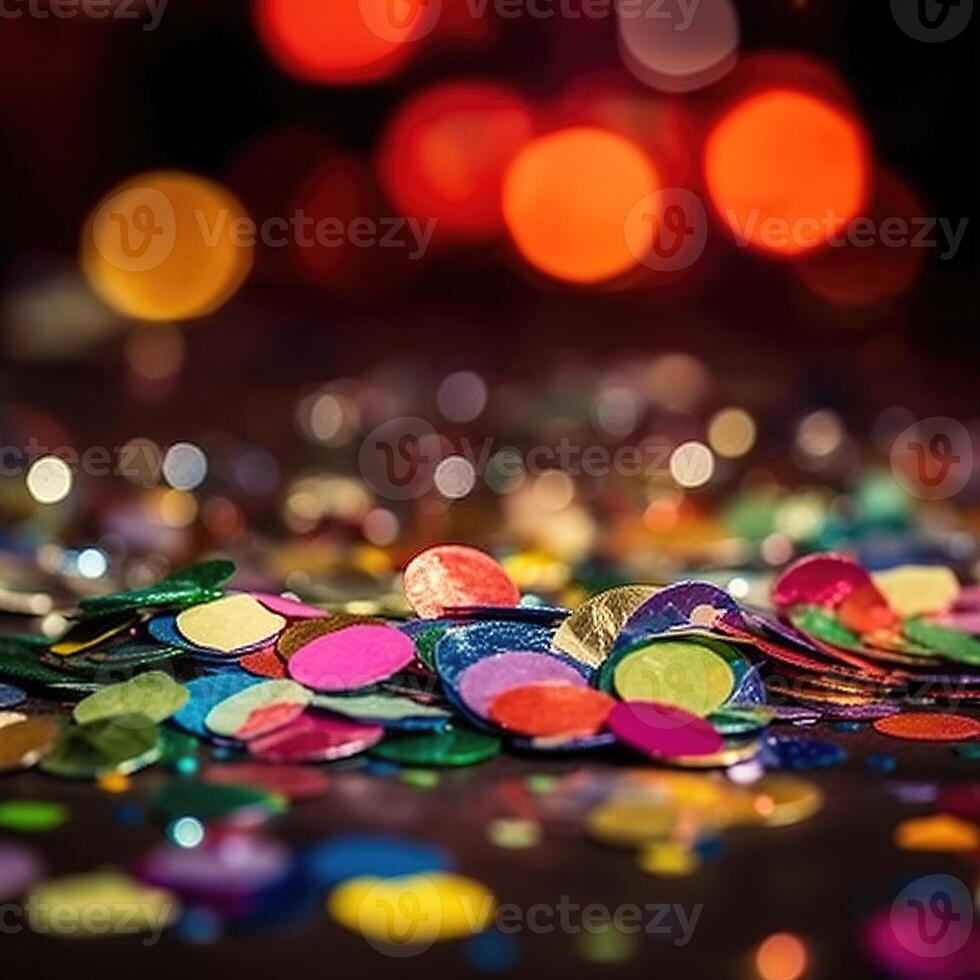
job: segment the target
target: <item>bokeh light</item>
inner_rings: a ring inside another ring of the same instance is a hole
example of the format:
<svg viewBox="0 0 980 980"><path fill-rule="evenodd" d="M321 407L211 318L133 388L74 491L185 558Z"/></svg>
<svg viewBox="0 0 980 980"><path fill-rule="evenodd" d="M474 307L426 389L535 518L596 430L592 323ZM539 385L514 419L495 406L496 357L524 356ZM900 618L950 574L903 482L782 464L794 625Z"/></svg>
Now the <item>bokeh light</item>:
<svg viewBox="0 0 980 980"><path fill-rule="evenodd" d="M433 475L434 484L439 493L444 497L452 500L461 499L471 493L475 486L476 480L476 470L472 463L462 455L451 455L440 461L435 468Z"/></svg>
<svg viewBox="0 0 980 980"><path fill-rule="evenodd" d="M295 78L306 82L344 84L372 82L392 75L411 54L415 40L427 30L435 6L406 0L330 0L323 2L304 0L255 0L256 27L263 44L280 67Z"/></svg>
<svg viewBox="0 0 980 980"><path fill-rule="evenodd" d="M799 423L796 434L796 445L801 452L810 457L828 457L840 448L844 437L844 429L841 419L835 412L828 410L817 410L806 415Z"/></svg>
<svg viewBox="0 0 980 980"><path fill-rule="evenodd" d="M33 462L26 475L26 487L31 496L36 502L49 505L61 502L70 494L73 483L72 470L64 460L56 456L44 456Z"/></svg>
<svg viewBox="0 0 980 980"><path fill-rule="evenodd" d="M735 63L740 34L737 12L731 0L700 0L694 5L666 4L657 16L650 15L653 8L645 5L621 5L618 9L620 51L627 67L638 80L659 91L677 93L693 91L710 85L732 69Z"/></svg>
<svg viewBox="0 0 980 980"><path fill-rule="evenodd" d="M753 447L756 437L756 425L751 415L742 408L733 407L723 409L715 414L710 420L708 428L708 443L718 455L728 458L736 458L746 455Z"/></svg>
<svg viewBox="0 0 980 980"><path fill-rule="evenodd" d="M207 457L199 447L191 443L183 442L172 445L164 455L162 470L165 480L173 489L181 491L190 491L201 485L206 478L208 469Z"/></svg>
<svg viewBox="0 0 980 980"><path fill-rule="evenodd" d="M759 945L755 957L756 967L761 980L799 980L805 973L808 963L807 948L799 938L789 933L777 933L770 936Z"/></svg>
<svg viewBox="0 0 980 980"><path fill-rule="evenodd" d="M459 423L474 421L483 411L486 406L488 395L486 384L477 373L470 371L459 371L449 375L441 382L437 391L437 403L440 411L447 420Z"/></svg>
<svg viewBox="0 0 980 980"><path fill-rule="evenodd" d="M689 441L678 446L671 455L669 465L671 475L677 484L686 489L694 489L706 485L714 475L715 465L714 457L708 446L696 441Z"/></svg>
<svg viewBox="0 0 980 980"><path fill-rule="evenodd" d="M652 226L633 213L636 205L659 189L659 178L651 162L635 144L621 136L591 127L573 127L533 140L514 160L505 179L503 199L506 224L519 251L534 267L558 279L579 283L597 283L621 275L636 264L635 256L647 254L652 242Z"/></svg>
<svg viewBox="0 0 980 980"><path fill-rule="evenodd" d="M502 86L464 82L452 82L425 90L400 108L392 119L378 155L379 181L387 196L403 215L436 220L435 233L439 239L475 239L493 236L503 229L500 198L504 174L511 161L532 136L534 123L530 108L517 94Z"/></svg>
<svg viewBox="0 0 980 980"><path fill-rule="evenodd" d="M239 202L218 184L196 175L174 171L160 171L139 175L115 187L93 210L82 232L81 265L90 285L100 297L119 313L144 320L179 320L203 316L219 308L239 289L253 265L254 240L245 224L248 218Z"/></svg>
<svg viewBox="0 0 980 980"><path fill-rule="evenodd" d="M868 156L865 137L859 122L841 108L809 94L784 88L774 88L749 96L732 107L712 128L706 142L704 160L706 185L717 215L736 240L772 255L793 257L821 246L862 211L869 191Z"/></svg>

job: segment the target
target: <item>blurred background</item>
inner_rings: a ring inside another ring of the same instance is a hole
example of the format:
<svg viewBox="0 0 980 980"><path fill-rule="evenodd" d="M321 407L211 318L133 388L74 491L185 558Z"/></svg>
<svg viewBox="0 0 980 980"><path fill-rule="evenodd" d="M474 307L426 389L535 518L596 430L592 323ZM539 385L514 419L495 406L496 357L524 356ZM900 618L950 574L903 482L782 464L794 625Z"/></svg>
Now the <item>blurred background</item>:
<svg viewBox="0 0 980 980"><path fill-rule="evenodd" d="M0 122L3 182L0 408L0 511L7 552L86 589L140 582L200 553L231 552L299 588L337 569L380 576L428 541L453 538L505 548L522 587L560 588L585 566L658 576L691 566L768 568L812 547L858 546L869 563L940 556L972 569L980 479L972 471L972 444L980 435L975 378L975 91L972 2L950 11L927 0L938 27L916 21L916 4L797 0L527 0L80 0L75 4L9 4L0 23ZM894 454L897 435L931 417L943 417L956 491L933 493ZM641 467L612 462L622 448L640 449ZM554 455L564 439L574 461L596 448L593 467Z"/></svg>

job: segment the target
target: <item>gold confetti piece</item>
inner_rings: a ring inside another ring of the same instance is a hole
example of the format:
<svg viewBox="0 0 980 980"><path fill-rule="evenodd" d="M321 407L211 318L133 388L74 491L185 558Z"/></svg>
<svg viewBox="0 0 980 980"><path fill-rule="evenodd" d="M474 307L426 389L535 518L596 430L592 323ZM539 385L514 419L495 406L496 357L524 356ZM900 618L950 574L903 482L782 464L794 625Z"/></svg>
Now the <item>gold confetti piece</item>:
<svg viewBox="0 0 980 980"><path fill-rule="evenodd" d="M786 775L767 775L755 783L751 788L755 794L754 807L760 822L768 826L788 826L803 822L819 811L823 805L823 795L816 785L805 780Z"/></svg>
<svg viewBox="0 0 980 980"><path fill-rule="evenodd" d="M914 617L943 611L952 605L960 591L960 585L952 570L944 566L929 566L903 565L884 571L872 573L872 580L894 611L904 617Z"/></svg>
<svg viewBox="0 0 980 980"><path fill-rule="evenodd" d="M54 747L62 731L63 726L60 719L53 715L35 715L6 726L0 732L0 773L33 766Z"/></svg>
<svg viewBox="0 0 980 980"><path fill-rule="evenodd" d="M457 939L484 931L492 924L496 903L494 895L481 884L471 879L453 874L432 873L383 879L367 876L350 879L336 888L328 897L327 910L332 919L341 925L361 935L370 942L394 946L427 946L436 942Z"/></svg>
<svg viewBox="0 0 980 980"><path fill-rule="evenodd" d="M70 876L44 882L33 890L27 903L29 926L35 933L68 938L95 938L148 933L156 937L179 916L180 906L177 897L167 890L147 887L124 874L113 871L102 871L94 873Z"/></svg>
<svg viewBox="0 0 980 980"><path fill-rule="evenodd" d="M670 802L618 800L614 799L601 804L590 811L587 818L586 827L590 836L604 844L616 847L635 847L654 841L668 838L674 830L677 820L677 808Z"/></svg>
<svg viewBox="0 0 980 980"><path fill-rule="evenodd" d="M655 587L631 585L614 588L588 599L561 624L552 641L552 648L592 667L599 667L608 656L622 627L639 606L658 591Z"/></svg>
<svg viewBox="0 0 980 980"><path fill-rule="evenodd" d="M250 595L232 595L187 609L178 614L176 621L177 628L188 641L200 647L228 653L266 643L276 636L286 625L284 617L271 612Z"/></svg>
<svg viewBox="0 0 980 980"><path fill-rule="evenodd" d="M49 647L51 653L62 656L70 656L97 646L116 635L121 633L137 622L138 617L134 615L124 614L120 616L106 617L104 622L100 619L80 622L72 625L62 638Z"/></svg>
<svg viewBox="0 0 980 980"><path fill-rule="evenodd" d="M895 845L903 850L940 852L972 852L980 848L980 829L974 824L946 814L939 814L932 816L905 820L896 827L893 836Z"/></svg>
<svg viewBox="0 0 980 980"><path fill-rule="evenodd" d="M674 843L660 842L644 846L639 855L637 864L641 870L649 874L664 877L684 877L695 873L700 867L700 859L696 852Z"/></svg>

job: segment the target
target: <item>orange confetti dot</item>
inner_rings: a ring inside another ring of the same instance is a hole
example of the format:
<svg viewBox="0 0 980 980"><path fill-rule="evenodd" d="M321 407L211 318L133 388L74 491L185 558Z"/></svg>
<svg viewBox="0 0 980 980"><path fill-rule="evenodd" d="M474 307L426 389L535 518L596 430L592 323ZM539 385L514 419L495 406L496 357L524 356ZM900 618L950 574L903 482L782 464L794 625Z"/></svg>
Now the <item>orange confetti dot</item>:
<svg viewBox="0 0 980 980"><path fill-rule="evenodd" d="M897 826L894 833L894 841L897 847L907 850L937 852L970 852L980 848L980 829L974 824L946 814L938 814L933 816L906 820Z"/></svg>
<svg viewBox="0 0 980 980"><path fill-rule="evenodd" d="M709 194L718 215L738 241L774 255L796 256L822 246L860 212L868 195L868 152L864 133L855 119L828 102L803 92L777 88L750 96L737 104L712 128L706 143L704 165Z"/></svg>
<svg viewBox="0 0 980 980"><path fill-rule="evenodd" d="M625 273L649 252L653 239L652 223L644 219L642 202L661 189L657 171L640 148L622 136L591 127L572 127L529 142L512 163L504 180L503 207L506 224L520 253L536 268L556 278L576 283L597 283Z"/></svg>
<svg viewBox="0 0 980 980"><path fill-rule="evenodd" d="M497 696L490 704L489 713L491 718L506 729L529 736L586 736L598 733L616 702L606 694L591 688L568 685L542 683L513 688Z"/></svg>
<svg viewBox="0 0 980 980"><path fill-rule="evenodd" d="M807 968L808 958L806 947L799 938L789 933L777 933L770 936L759 945L755 958L757 971L762 980L797 980L804 975Z"/></svg>
<svg viewBox="0 0 980 980"><path fill-rule="evenodd" d="M924 713L910 712L876 720L873 724L875 730L883 734L909 740L947 742L962 741L980 737L980 722L968 716L945 713Z"/></svg>

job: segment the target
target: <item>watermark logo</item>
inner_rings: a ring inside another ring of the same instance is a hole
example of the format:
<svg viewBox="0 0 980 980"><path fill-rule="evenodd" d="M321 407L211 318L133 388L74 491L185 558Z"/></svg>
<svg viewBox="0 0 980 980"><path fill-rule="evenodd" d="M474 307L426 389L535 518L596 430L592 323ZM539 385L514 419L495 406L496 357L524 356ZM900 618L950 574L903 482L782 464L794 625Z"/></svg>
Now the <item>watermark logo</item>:
<svg viewBox="0 0 980 980"><path fill-rule="evenodd" d="M932 417L914 423L902 432L894 442L890 456L892 473L899 484L907 493L920 499L937 500L950 498L960 492L968 482L973 472L973 446L970 434L960 422L946 417Z"/></svg>
<svg viewBox="0 0 980 980"><path fill-rule="evenodd" d="M644 266L659 272L680 271L693 265L703 254L707 242L708 224L706 210L700 198L685 188L669 188L649 195L636 204L627 218L627 244L635 259ZM634 234L638 229L642 229L642 234Z"/></svg>
<svg viewBox="0 0 980 980"><path fill-rule="evenodd" d="M47 0L5 0L0 5L0 19L18 19L25 16L40 20L50 19L69 20L80 18L95 20L115 19L120 20L143 20L142 31L152 31L158 28L169 0Z"/></svg>
<svg viewBox="0 0 980 980"><path fill-rule="evenodd" d="M418 417L403 417L389 420L372 430L363 441L359 454L359 467L364 479L375 492L389 500L406 500L418 498L428 492L433 485L435 468L443 457L442 440L429 423Z"/></svg>
<svg viewBox="0 0 980 980"><path fill-rule="evenodd" d="M936 874L917 879L901 891L892 904L891 913L892 931L901 944L915 956L930 959L950 956L960 950L969 940L972 932L974 912L970 893L961 880L949 875Z"/></svg>
<svg viewBox="0 0 980 980"><path fill-rule="evenodd" d="M973 11L973 0L890 0L893 17L900 28L913 39L928 43L938 43L954 39L964 32L971 20Z"/></svg>
<svg viewBox="0 0 980 980"><path fill-rule="evenodd" d="M158 268L170 257L176 244L177 226L175 210L169 198L157 189L145 187L127 189L109 198L95 215L92 232L95 245L102 256L110 265L127 272L143 272Z"/></svg>
<svg viewBox="0 0 980 980"><path fill-rule="evenodd" d="M375 35L384 40L395 43L411 40L416 41L430 34L438 23L442 10L442 0L359 0L360 15L364 23Z"/></svg>

